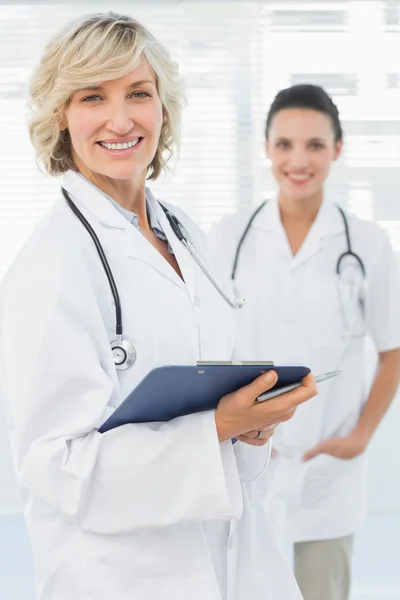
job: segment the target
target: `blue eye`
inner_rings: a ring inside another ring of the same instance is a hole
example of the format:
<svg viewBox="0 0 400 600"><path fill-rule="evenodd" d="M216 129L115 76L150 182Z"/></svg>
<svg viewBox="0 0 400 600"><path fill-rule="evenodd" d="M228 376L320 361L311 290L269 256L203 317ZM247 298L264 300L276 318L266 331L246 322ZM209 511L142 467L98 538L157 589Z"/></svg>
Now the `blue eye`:
<svg viewBox="0 0 400 600"><path fill-rule="evenodd" d="M81 102L92 102L102 98L99 96L100 95L95 94L82 98Z"/></svg>
<svg viewBox="0 0 400 600"><path fill-rule="evenodd" d="M135 99L140 99L138 100L145 99L151 97L151 93L146 91L135 90L129 97ZM81 99L81 102L90 103L97 102L103 98L100 95L96 94L92 94Z"/></svg>
<svg viewBox="0 0 400 600"><path fill-rule="evenodd" d="M275 145L280 149L288 149L290 146L289 142L283 141L279 142Z"/></svg>
<svg viewBox="0 0 400 600"><path fill-rule="evenodd" d="M139 98L140 99L148 97L151 97L151 95L149 92L145 91L141 91L137 90L138 91L134 91L131 95L131 97Z"/></svg>

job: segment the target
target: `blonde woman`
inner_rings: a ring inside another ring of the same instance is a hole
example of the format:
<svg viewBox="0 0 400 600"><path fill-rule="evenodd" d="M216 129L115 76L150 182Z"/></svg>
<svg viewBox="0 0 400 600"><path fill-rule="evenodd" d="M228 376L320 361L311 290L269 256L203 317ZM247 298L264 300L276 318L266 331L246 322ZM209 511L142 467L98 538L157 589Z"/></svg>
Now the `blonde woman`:
<svg viewBox="0 0 400 600"><path fill-rule="evenodd" d="M257 481L269 459L267 441L277 423L289 419L297 405L316 394L311 375L300 389L259 407L253 400L277 381L274 373L268 381L262 376L249 386L221 399L217 410L181 417L169 422L125 425L102 435L98 428L152 368L165 364L195 364L197 360L228 360L231 352L233 311L181 241L181 232L191 240L201 261L208 267L201 233L180 210L159 204L146 186L146 179L157 178L178 141L181 98L177 69L164 48L138 23L125 15L91 15L69 26L48 45L33 76L31 91L33 111L30 134L40 162L49 175L62 175L62 193L20 253L0 286L0 315L2 392L10 410L11 436L17 475L25 500L25 514L35 559L37 600L247 600L252 597L295 600L301 596L270 531L259 496Z"/></svg>

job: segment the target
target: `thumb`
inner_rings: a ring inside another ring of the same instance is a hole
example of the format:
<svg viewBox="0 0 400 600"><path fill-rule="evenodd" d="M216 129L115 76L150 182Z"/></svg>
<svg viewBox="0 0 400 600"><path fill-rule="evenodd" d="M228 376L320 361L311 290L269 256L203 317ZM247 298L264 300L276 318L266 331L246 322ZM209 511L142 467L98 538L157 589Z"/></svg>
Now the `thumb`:
<svg viewBox="0 0 400 600"><path fill-rule="evenodd" d="M270 370L257 377L254 381L247 385L241 388L242 393L253 400L264 392L269 390L274 386L278 379L277 375L275 371Z"/></svg>

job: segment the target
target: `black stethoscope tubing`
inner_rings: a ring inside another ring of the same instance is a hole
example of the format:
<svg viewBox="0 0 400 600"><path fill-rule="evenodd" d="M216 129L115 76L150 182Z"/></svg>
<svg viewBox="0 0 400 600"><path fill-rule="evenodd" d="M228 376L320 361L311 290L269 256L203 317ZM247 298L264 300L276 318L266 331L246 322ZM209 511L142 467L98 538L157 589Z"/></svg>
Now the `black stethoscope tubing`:
<svg viewBox="0 0 400 600"><path fill-rule="evenodd" d="M345 234L347 246L347 250L339 256L336 266L336 271L337 275L340 275L341 265L344 258L350 256L356 260L365 279L366 275L366 270L363 262L359 255L356 254L352 249L349 227L347 218L341 207L337 206L343 220L345 230ZM240 254L244 242L248 236L251 227L254 221L257 216L267 203L269 201L264 201L252 214L248 222L238 243L235 254L231 276L231 281L235 280Z"/></svg>
<svg viewBox="0 0 400 600"><path fill-rule="evenodd" d="M136 361L136 351L133 343L129 340L123 337L122 312L121 303L117 287L109 264L99 238L90 224L72 200L67 191L62 187L62 193L69 207L88 232L94 243L109 283L115 305L116 321L116 339L111 344L114 363L117 369L125 369L131 366ZM244 305L244 301L236 299L232 301L211 275L198 256L193 246L186 237L183 232L183 227L175 215L160 203L173 232L177 238L188 250L211 283L222 297L231 307L236 309L240 308Z"/></svg>
<svg viewBox="0 0 400 600"><path fill-rule="evenodd" d="M81 213L64 188L61 188L65 199L68 205L72 211L82 223L90 235L94 243L110 285L115 305L116 319L116 332L117 336L122 336L123 332L121 303L117 287L109 264L101 244L97 235L92 227L82 213Z"/></svg>

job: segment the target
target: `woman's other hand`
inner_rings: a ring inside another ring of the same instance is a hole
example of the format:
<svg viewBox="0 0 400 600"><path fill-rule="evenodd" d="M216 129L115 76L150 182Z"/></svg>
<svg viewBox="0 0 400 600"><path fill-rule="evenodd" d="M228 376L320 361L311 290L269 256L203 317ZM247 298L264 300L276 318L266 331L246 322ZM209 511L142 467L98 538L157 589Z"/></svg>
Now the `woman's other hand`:
<svg viewBox="0 0 400 600"><path fill-rule="evenodd" d="M225 396L221 399L215 412L215 418L219 441L222 442L234 438L246 437L246 442L250 439L254 440L253 445L263 445L269 440L268 434L263 432L273 431L267 428L289 420L294 414L298 405L317 395L317 390L314 378L310 373L302 381L302 386L265 402L257 402L257 397L272 388L277 383L277 374L272 370L261 375L251 383ZM262 432L258 438L258 432Z"/></svg>

